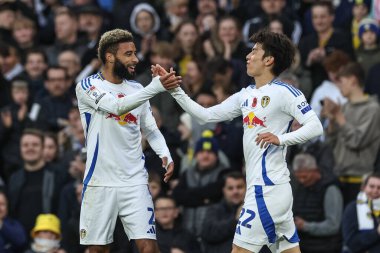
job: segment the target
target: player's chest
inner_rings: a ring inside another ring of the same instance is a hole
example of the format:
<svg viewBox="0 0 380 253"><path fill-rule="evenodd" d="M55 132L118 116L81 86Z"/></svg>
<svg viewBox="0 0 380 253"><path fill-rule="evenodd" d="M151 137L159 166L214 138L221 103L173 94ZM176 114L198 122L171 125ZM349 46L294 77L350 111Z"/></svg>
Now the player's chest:
<svg viewBox="0 0 380 253"><path fill-rule="evenodd" d="M245 93L243 97L240 105L242 113L243 119L243 126L246 128L262 127L266 127L270 122L274 120L275 115L280 109L281 111L279 100L280 98L276 94L272 94L265 92L254 90L255 91Z"/></svg>
<svg viewBox="0 0 380 253"><path fill-rule="evenodd" d="M140 123L140 119L142 112L142 106L140 106L128 112L127 112L122 115L114 115L116 114L105 112L104 117L107 121L108 124L115 127L123 127L134 128L139 129ZM129 94L132 94L136 91L132 90L133 91L127 90L108 90L109 93L117 99L123 98Z"/></svg>

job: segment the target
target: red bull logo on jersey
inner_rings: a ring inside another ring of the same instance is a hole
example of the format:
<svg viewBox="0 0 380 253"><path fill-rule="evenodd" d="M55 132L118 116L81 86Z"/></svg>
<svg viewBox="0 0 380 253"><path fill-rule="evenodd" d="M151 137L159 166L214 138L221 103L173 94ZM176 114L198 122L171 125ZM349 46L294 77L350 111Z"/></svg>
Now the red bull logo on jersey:
<svg viewBox="0 0 380 253"><path fill-rule="evenodd" d="M250 129L255 127L258 126L266 127L265 122L266 117L265 117L262 119L258 118L254 113L255 112L250 112L248 115L243 118L243 125L247 125Z"/></svg>
<svg viewBox="0 0 380 253"><path fill-rule="evenodd" d="M133 115L133 114L128 112L120 116L110 113L108 113L107 117L106 115L106 119L110 118L116 120L120 125L133 124L137 125L137 120L138 120L137 116Z"/></svg>

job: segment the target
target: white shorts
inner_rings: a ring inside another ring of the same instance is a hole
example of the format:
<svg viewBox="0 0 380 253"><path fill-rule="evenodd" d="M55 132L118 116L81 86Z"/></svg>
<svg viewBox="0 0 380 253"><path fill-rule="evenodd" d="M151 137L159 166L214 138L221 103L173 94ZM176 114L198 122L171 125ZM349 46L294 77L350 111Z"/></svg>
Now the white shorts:
<svg viewBox="0 0 380 253"><path fill-rule="evenodd" d="M283 238L288 242L295 245L294 247L298 245L299 240L293 218L292 208L293 198L290 183L285 184L270 186L254 186L247 190L244 205L235 231L234 244L245 249L250 250L260 248L264 245L272 246L278 241ZM245 245L253 245L253 248L249 248ZM291 244L285 247L292 248Z"/></svg>
<svg viewBox="0 0 380 253"><path fill-rule="evenodd" d="M106 245L113 242L113 235L117 218L118 215L122 222L125 231L129 239L156 239L156 233L154 211L152 199L147 185L139 185L128 187L101 187L87 186L82 202L80 217L80 244L85 245Z"/></svg>

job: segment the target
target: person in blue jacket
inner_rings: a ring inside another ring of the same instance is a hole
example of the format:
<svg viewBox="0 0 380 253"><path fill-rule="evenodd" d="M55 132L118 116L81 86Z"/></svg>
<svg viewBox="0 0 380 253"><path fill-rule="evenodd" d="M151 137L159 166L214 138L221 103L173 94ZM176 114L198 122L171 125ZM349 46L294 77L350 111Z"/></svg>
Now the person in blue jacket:
<svg viewBox="0 0 380 253"><path fill-rule="evenodd" d="M19 250L23 248L27 241L27 238L24 229L21 224L17 221L7 217L8 211L8 203L7 198L4 192L0 190L0 253L15 253Z"/></svg>

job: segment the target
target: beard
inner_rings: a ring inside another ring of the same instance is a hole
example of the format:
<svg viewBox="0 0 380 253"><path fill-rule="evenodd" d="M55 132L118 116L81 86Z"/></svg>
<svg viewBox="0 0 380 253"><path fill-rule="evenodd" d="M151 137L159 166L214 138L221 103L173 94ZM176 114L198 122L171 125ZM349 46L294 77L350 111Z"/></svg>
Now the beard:
<svg viewBox="0 0 380 253"><path fill-rule="evenodd" d="M133 73L131 73L129 72L128 67L124 66L116 57L116 59L113 70L113 74L119 78L124 80L125 79L130 80L134 79L135 75L134 71Z"/></svg>

